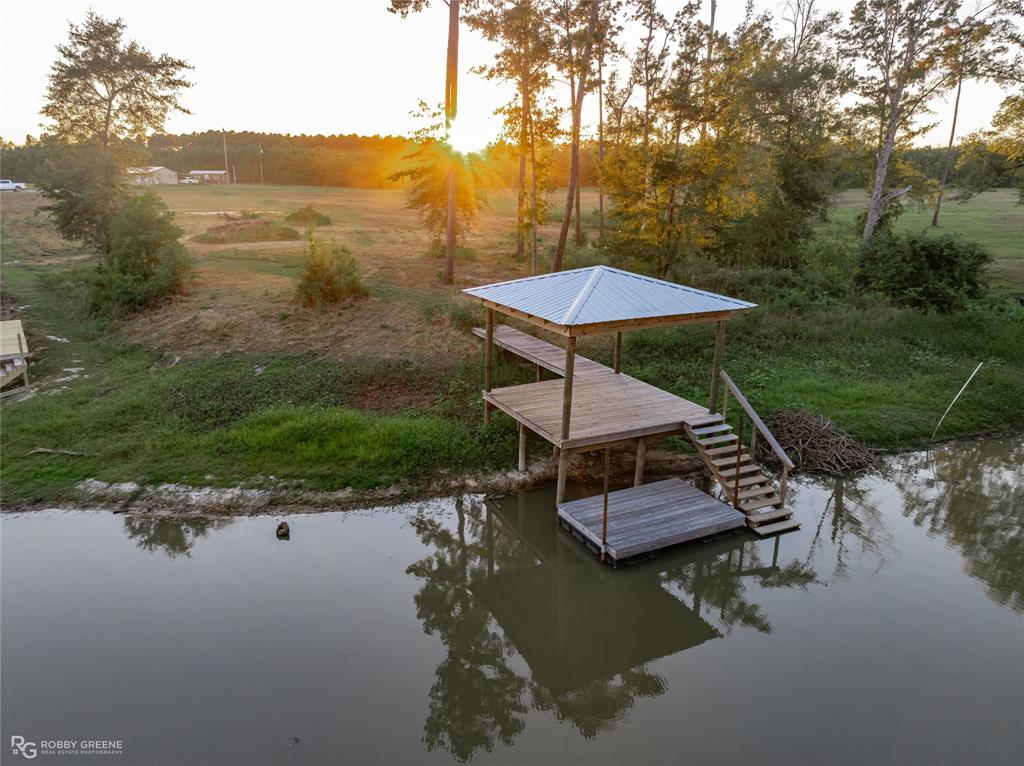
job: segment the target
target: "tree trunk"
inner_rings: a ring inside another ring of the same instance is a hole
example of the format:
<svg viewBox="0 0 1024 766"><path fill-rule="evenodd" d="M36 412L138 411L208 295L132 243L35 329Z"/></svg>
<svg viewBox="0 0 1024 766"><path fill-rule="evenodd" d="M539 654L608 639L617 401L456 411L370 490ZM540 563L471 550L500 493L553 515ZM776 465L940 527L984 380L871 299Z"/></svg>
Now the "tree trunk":
<svg viewBox="0 0 1024 766"><path fill-rule="evenodd" d="M531 99L530 106L527 111L529 122L529 133L531 169L531 274L536 274L537 270L538 235L538 211L537 206L538 192L536 148L536 140Z"/></svg>
<svg viewBox="0 0 1024 766"><path fill-rule="evenodd" d="M523 124L520 136L517 205L516 236L516 259L523 258L525 251L525 234L524 229L526 202L526 178L527 156L527 116L524 111L521 120Z"/></svg>
<svg viewBox="0 0 1024 766"><path fill-rule="evenodd" d="M957 86L952 124L946 152L934 211L931 223L931 227L938 227L940 209L949 172L955 135L957 119L963 80L963 67L958 73Z"/></svg>
<svg viewBox="0 0 1024 766"><path fill-rule="evenodd" d="M604 197L602 176L604 163L604 132L603 109L603 64L604 52L602 48L602 52L598 60L598 97L599 101L598 149L598 221L599 237L603 237L604 229Z"/></svg>
<svg viewBox="0 0 1024 766"><path fill-rule="evenodd" d="M581 214L581 190L579 180L579 173L578 148L577 149L577 167L576 171L577 179L575 187L575 202L574 206L575 224L575 232L574 241L577 248L582 247ZM580 142L577 137L577 144Z"/></svg>
<svg viewBox="0 0 1024 766"><path fill-rule="evenodd" d="M457 114L458 45L459 31L459 8L460 0L449 0L449 23L446 68L445 103L445 115L446 127L450 128ZM456 244L456 205L457 183L454 159L448 177L446 236L446 253L444 279L445 284L454 284L454 259Z"/></svg>
<svg viewBox="0 0 1024 766"><path fill-rule="evenodd" d="M714 37L715 15L716 17L717 4L717 0L711 0L710 13L710 19L705 67L705 73L703 87L703 98L702 119L700 131L700 140L705 141L708 119L708 105L710 89L710 83Z"/></svg>
<svg viewBox="0 0 1024 766"><path fill-rule="evenodd" d="M587 36L581 61L580 78L577 84L572 115L572 145L569 180L565 207L558 242L552 264L552 271L561 271L572 209L579 178L579 156L580 126L583 98L586 91L586 77L590 62L593 42L597 24L599 0L593 0L591 5Z"/></svg>
<svg viewBox="0 0 1024 766"><path fill-rule="evenodd" d="M537 273L537 135L534 128L534 106L531 99L527 114L529 118L529 196L529 271L532 275Z"/></svg>
<svg viewBox="0 0 1024 766"><path fill-rule="evenodd" d="M914 62L916 49L915 40L909 42L907 53L900 65L895 89L889 97L890 109L888 124L876 164L876 171L861 241L866 243L871 239L882 216L888 200L884 194L888 168L892 155L901 115L901 102L907 70Z"/></svg>

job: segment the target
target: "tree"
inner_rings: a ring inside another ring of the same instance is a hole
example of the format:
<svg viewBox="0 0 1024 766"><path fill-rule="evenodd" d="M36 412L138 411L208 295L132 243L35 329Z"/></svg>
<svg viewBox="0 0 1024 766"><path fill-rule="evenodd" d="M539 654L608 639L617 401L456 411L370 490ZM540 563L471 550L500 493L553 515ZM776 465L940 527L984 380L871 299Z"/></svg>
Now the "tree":
<svg viewBox="0 0 1024 766"><path fill-rule="evenodd" d="M886 192L886 186L893 154L900 140L907 141L919 132L913 128L914 119L926 109L928 100L949 84L948 72L937 65L946 44L946 29L954 22L959 0L859 0L851 13L848 28L841 32L845 55L866 68L855 88L862 101L850 112L852 116L866 122L877 131L875 171L862 236L865 242L871 238L888 205L910 189L906 188Z"/></svg>
<svg viewBox="0 0 1024 766"><path fill-rule="evenodd" d="M573 20L574 3L570 0L555 0L554 15L560 25L562 37L561 43L562 53L560 66L570 79L570 90L573 97L571 120L571 146L570 165L567 194L559 236L552 263L552 271L561 271L570 220L579 185L579 163L582 107L587 84L599 12L599 0L585 0L580 6L589 5L588 20L581 54L576 54L578 32Z"/></svg>
<svg viewBox="0 0 1024 766"><path fill-rule="evenodd" d="M486 173L486 164L480 156L475 154L464 156L453 150L444 140L445 130L441 108L431 109L421 101L417 116L426 123L414 136L416 149L405 158L411 165L389 176L392 181L409 181L407 207L418 211L425 226L434 236L436 245L440 244L442 237L453 236L455 243L464 242L466 236L477 219L480 200L484 198ZM450 216L449 211L454 203L458 216ZM454 190L451 182L454 173Z"/></svg>
<svg viewBox="0 0 1024 766"><path fill-rule="evenodd" d="M450 130L457 115L458 59L460 11L462 3L458 0L445 0L449 13L444 104L445 128ZM456 216L457 204L457 166L453 160L447 176L446 237L446 252L444 278L446 284L454 284L454 261L457 233ZM419 12L430 5L429 0L390 0L389 12L398 14L405 18L412 12ZM466 0L466 5L472 8L473 0Z"/></svg>
<svg viewBox="0 0 1024 766"><path fill-rule="evenodd" d="M535 123L543 118L544 110L539 97L549 86L551 80L548 70L553 42L551 31L546 18L533 3L526 0L518 0L510 5L504 0L491 0L479 12L468 17L467 23L482 33L486 39L498 42L501 46L492 64L479 68L486 78L504 80L516 84L516 98L503 109L506 133L517 145L518 161L516 248L517 258L525 254L527 232L531 237L531 263L536 271L536 233L538 222L537 198L538 172ZM528 157L531 165L532 185L532 200L528 205L526 182Z"/></svg>
<svg viewBox="0 0 1024 766"><path fill-rule="evenodd" d="M168 113L172 111L188 112L179 102L180 92L192 84L181 76L190 66L183 60L164 54L156 56L135 41L124 42L125 23L120 19L109 21L90 10L81 25L69 24L69 41L57 47L59 57L51 67L43 115L53 121L51 130L57 138L75 142L96 140L108 156L112 140L127 138L142 140L147 132L162 130Z"/></svg>
<svg viewBox="0 0 1024 766"><path fill-rule="evenodd" d="M1024 15L1024 4L1018 0L1004 0L989 4L976 13L958 22L948 33L950 39L943 56L943 63L956 87L951 127L937 193L931 226L937 227L946 184L951 166L961 95L965 80L989 80L1001 83L1024 82L1024 54L1020 53L1021 35L1013 22ZM1009 57L1012 50L1016 54Z"/></svg>
<svg viewBox="0 0 1024 766"><path fill-rule="evenodd" d="M1018 204L1024 205L1024 93L1009 96L1004 100L993 118L991 129L976 132L967 138L957 164L959 175L957 200L963 202L981 192L996 186L1010 183L1018 188Z"/></svg>

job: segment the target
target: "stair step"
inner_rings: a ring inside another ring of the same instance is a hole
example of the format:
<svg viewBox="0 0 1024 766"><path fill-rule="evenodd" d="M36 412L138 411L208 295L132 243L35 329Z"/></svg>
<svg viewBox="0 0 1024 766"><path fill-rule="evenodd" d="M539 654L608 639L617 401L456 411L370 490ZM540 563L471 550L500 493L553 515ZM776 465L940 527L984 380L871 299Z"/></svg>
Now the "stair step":
<svg viewBox="0 0 1024 766"><path fill-rule="evenodd" d="M736 463L735 454L732 455L734 456L717 459L713 459L709 462L717 468L723 468L734 467ZM747 453L742 453L740 457L740 464L751 462L751 456Z"/></svg>
<svg viewBox="0 0 1024 766"><path fill-rule="evenodd" d="M716 423L722 422L726 419L722 415L713 413L708 415L697 418L687 419L685 422L686 427L691 428L695 428Z"/></svg>
<svg viewBox="0 0 1024 766"><path fill-rule="evenodd" d="M702 450L705 455L710 456L726 455L731 454L735 459L736 448L734 444L733 446L719 447Z"/></svg>
<svg viewBox="0 0 1024 766"><path fill-rule="evenodd" d="M758 512L747 515L747 520L749 524L760 525L779 520L788 518L792 515L792 511L780 508L778 509Z"/></svg>
<svg viewBox="0 0 1024 766"><path fill-rule="evenodd" d="M741 490L739 493L739 499L742 501L757 497L774 493L776 488L771 484L764 484L766 485L746 490ZM745 480L741 480L741 487Z"/></svg>
<svg viewBox="0 0 1024 766"><path fill-rule="evenodd" d="M755 499L740 503L740 510L746 513L763 508L780 506L782 502L781 498L776 495L772 495L761 499Z"/></svg>
<svg viewBox="0 0 1024 766"><path fill-rule="evenodd" d="M738 471L741 474L760 472L761 468L762 467L755 463L748 463L750 464L741 465ZM735 476L737 472L735 468L716 470L717 477L728 479Z"/></svg>
<svg viewBox="0 0 1024 766"><path fill-rule="evenodd" d="M732 434L728 434L720 436L712 436L706 439L698 440L698 444L702 446L706 446L715 444L719 444L727 442L735 442L737 439L736 435Z"/></svg>
<svg viewBox="0 0 1024 766"><path fill-rule="evenodd" d="M713 434L732 430L732 426L724 422L700 428L692 429L689 432L700 437L708 434Z"/></svg>
<svg viewBox="0 0 1024 766"><path fill-rule="evenodd" d="M800 523L794 519L790 518L773 524L751 527L752 531L762 537L780 533L796 529L800 527Z"/></svg>

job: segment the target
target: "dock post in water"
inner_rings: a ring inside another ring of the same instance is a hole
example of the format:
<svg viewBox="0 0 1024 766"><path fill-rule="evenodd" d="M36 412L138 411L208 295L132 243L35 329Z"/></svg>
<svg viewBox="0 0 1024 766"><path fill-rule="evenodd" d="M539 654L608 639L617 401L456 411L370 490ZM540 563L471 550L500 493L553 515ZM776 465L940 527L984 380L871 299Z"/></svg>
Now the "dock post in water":
<svg viewBox="0 0 1024 766"><path fill-rule="evenodd" d="M577 340L575 336L569 336L566 341L565 374L563 389L562 416L561 420L560 439L563 443L568 440L570 431L575 354ZM556 499L556 504L561 503L564 497L564 493L569 459L569 453L564 447L560 447Z"/></svg>

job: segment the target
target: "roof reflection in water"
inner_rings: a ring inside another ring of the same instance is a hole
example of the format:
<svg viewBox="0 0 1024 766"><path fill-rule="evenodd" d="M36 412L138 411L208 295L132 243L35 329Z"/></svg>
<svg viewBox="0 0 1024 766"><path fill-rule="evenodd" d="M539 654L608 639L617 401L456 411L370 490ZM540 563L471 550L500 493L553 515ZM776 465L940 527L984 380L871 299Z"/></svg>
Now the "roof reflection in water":
<svg viewBox="0 0 1024 766"><path fill-rule="evenodd" d="M666 682L647 668L651 662L724 637L736 624L771 633L769 618L744 596L744 578L756 577L763 586L807 585L815 576L801 565L779 566L781 539L759 541L744 533L715 543L686 545L655 561L616 571L602 566L555 523L551 489L458 505L455 530L426 515L416 518L417 534L435 553L409 566L408 572L424 580L415 602L426 632L440 636L448 654L436 672L424 738L429 749L444 748L463 761L480 749L490 751L499 740L508 745L524 729L526 708L549 710L588 738L613 727L639 699L664 694Z"/></svg>

